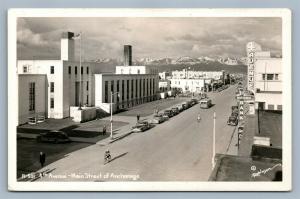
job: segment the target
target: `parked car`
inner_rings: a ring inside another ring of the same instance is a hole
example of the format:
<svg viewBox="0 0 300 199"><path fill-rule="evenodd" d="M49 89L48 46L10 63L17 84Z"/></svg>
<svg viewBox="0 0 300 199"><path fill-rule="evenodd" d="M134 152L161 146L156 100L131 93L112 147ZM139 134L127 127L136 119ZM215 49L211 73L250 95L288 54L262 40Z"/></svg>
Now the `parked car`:
<svg viewBox="0 0 300 199"><path fill-rule="evenodd" d="M154 115L151 121L152 124L159 124L165 121L165 117L164 119L163 115Z"/></svg>
<svg viewBox="0 0 300 199"><path fill-rule="evenodd" d="M230 116L227 122L228 125L237 126L238 122L238 118L234 116Z"/></svg>
<svg viewBox="0 0 300 199"><path fill-rule="evenodd" d="M178 108L176 107L175 107L171 108L171 109L174 115L176 115L180 113Z"/></svg>
<svg viewBox="0 0 300 199"><path fill-rule="evenodd" d="M135 132L143 132L151 128L152 127L151 124L150 125L148 121L142 121L144 122L140 122L136 124L136 125L132 127L132 131Z"/></svg>
<svg viewBox="0 0 300 199"><path fill-rule="evenodd" d="M180 113L181 112L184 110L184 109L182 105L183 104L179 104L178 106L177 104L177 107Z"/></svg>
<svg viewBox="0 0 300 199"><path fill-rule="evenodd" d="M61 143L69 142L71 141L66 133L65 133L61 131L53 130L54 131L50 131L46 133L41 133L41 134L36 137L38 138L36 138L38 142L44 142Z"/></svg>
<svg viewBox="0 0 300 199"><path fill-rule="evenodd" d="M182 104L183 110L184 110L188 109L188 105L185 103Z"/></svg>
<svg viewBox="0 0 300 199"><path fill-rule="evenodd" d="M212 102L211 99L204 99L200 101L200 108L206 109L204 108L210 108L212 106Z"/></svg>
<svg viewBox="0 0 300 199"><path fill-rule="evenodd" d="M169 110L165 110L164 113L164 115L166 115L170 118L174 116L173 111L168 109Z"/></svg>
<svg viewBox="0 0 300 199"><path fill-rule="evenodd" d="M198 100L195 98L191 99L192 106L193 105L194 105L198 103Z"/></svg>

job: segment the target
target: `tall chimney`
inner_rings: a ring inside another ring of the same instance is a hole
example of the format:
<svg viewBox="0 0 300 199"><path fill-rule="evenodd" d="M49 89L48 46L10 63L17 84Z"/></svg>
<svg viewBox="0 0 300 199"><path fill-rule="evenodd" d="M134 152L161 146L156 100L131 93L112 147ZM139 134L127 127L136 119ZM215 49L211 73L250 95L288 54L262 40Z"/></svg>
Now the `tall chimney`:
<svg viewBox="0 0 300 199"><path fill-rule="evenodd" d="M132 46L130 45L124 45L124 66L131 66L132 64Z"/></svg>
<svg viewBox="0 0 300 199"><path fill-rule="evenodd" d="M72 32L64 32L62 33L61 44L61 60L75 60L75 56L74 41L73 36L74 38L74 33Z"/></svg>

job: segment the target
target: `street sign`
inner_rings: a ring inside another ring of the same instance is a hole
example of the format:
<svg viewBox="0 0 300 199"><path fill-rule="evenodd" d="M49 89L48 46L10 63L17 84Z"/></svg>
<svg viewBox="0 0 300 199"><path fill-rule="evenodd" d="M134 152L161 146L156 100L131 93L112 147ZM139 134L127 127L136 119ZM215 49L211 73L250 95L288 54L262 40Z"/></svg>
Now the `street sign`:
<svg viewBox="0 0 300 199"><path fill-rule="evenodd" d="M239 100L251 100L254 98L250 95L239 95L241 96L236 96L236 99Z"/></svg>

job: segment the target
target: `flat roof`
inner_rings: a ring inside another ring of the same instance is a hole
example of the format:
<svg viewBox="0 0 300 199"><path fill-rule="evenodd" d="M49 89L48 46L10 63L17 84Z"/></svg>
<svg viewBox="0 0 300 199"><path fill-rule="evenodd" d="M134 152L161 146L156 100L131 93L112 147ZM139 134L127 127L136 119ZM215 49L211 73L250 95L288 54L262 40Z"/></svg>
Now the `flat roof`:
<svg viewBox="0 0 300 199"><path fill-rule="evenodd" d="M30 74L26 73L22 73L24 74L17 74L20 76L46 76L46 74L32 74L28 73Z"/></svg>
<svg viewBox="0 0 300 199"><path fill-rule="evenodd" d="M270 137L271 141L272 147L282 148L282 112L276 111L264 111L260 110L259 112L258 110L258 120L259 120L258 124L259 130L254 136Z"/></svg>
<svg viewBox="0 0 300 199"><path fill-rule="evenodd" d="M278 181L282 180L282 161L278 159L262 158L256 158L241 156L236 156L221 154L217 154L216 157L217 161L215 166L209 178L209 181Z"/></svg>

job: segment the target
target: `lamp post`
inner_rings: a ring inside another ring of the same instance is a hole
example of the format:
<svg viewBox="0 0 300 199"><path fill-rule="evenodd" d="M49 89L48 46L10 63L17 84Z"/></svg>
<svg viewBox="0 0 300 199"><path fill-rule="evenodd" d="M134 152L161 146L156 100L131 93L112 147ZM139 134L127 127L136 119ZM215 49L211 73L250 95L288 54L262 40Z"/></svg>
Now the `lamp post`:
<svg viewBox="0 0 300 199"><path fill-rule="evenodd" d="M216 118L216 114L214 111L213 122L213 146L212 161L212 169L214 169L215 165L215 132Z"/></svg>
<svg viewBox="0 0 300 199"><path fill-rule="evenodd" d="M111 126L110 132L110 136L112 140L113 138L113 117L112 119L113 111L113 96L116 94L120 95L119 94L119 92L114 92L116 93L111 92L111 96L110 109L111 116L110 121L110 128Z"/></svg>

